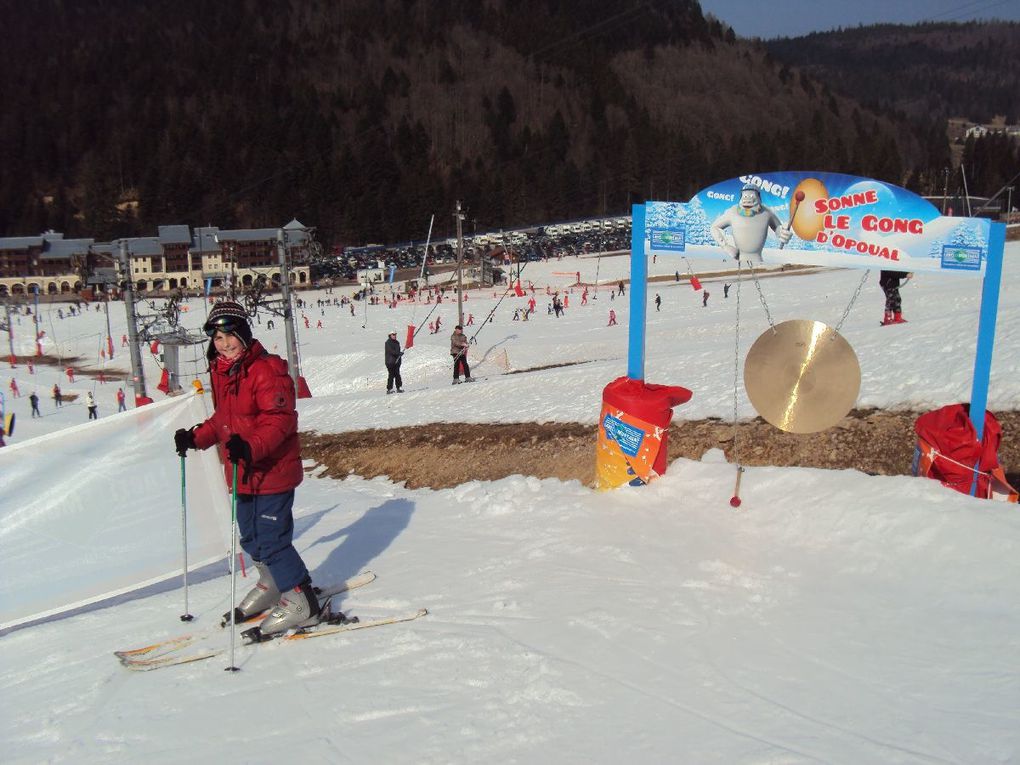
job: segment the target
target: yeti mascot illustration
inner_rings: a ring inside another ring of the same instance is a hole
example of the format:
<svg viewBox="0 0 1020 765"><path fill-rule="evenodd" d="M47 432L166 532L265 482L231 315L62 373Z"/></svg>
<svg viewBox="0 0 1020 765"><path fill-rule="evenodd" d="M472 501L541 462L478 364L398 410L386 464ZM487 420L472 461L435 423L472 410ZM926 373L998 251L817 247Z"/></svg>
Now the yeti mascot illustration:
<svg viewBox="0 0 1020 765"><path fill-rule="evenodd" d="M711 227L712 237L720 247L735 258L757 264L762 262L762 251L770 228L776 231L777 236L783 245L791 239L791 231L782 225L776 214L762 204L759 189L752 185L744 185L741 190L739 204L732 206L716 218ZM724 228L731 228L734 244L729 244L724 232Z"/></svg>

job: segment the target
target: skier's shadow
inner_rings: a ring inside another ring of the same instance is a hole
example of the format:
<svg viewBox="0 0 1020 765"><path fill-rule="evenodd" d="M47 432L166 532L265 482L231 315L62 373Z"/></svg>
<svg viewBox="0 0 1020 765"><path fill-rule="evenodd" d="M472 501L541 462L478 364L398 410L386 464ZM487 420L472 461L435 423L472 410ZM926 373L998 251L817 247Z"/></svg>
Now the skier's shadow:
<svg viewBox="0 0 1020 765"><path fill-rule="evenodd" d="M407 499L390 499L377 506L370 508L359 518L350 524L330 534L321 537L307 545L302 552L306 552L321 544L330 544L342 540L338 545L333 546L327 557L312 575L313 581L326 583L343 581L361 572L391 544L407 526L415 507L415 503ZM337 508L335 506L301 519L302 530L309 528L325 514Z"/></svg>

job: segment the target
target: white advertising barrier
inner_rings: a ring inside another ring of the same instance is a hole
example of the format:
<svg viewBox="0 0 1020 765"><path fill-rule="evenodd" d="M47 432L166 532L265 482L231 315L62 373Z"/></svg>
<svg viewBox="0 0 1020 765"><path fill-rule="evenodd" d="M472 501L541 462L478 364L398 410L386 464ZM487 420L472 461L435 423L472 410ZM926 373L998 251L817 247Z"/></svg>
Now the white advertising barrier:
<svg viewBox="0 0 1020 765"><path fill-rule="evenodd" d="M180 458L174 453L173 432L206 420L210 397L189 393L0 449L0 559L4 576L0 577L0 630L41 619L182 575L183 559ZM189 452L186 461L187 513L189 570L223 559L229 554L230 500L215 448L202 452Z"/></svg>

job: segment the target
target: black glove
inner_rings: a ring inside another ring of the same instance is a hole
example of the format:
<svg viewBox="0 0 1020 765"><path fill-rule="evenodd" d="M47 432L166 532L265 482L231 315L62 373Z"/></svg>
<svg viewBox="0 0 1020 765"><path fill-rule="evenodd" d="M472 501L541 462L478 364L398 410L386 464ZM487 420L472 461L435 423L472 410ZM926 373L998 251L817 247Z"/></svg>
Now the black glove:
<svg viewBox="0 0 1020 765"><path fill-rule="evenodd" d="M193 430L189 429L178 429L174 435L174 441L177 454L182 457L185 457L187 449L197 449Z"/></svg>
<svg viewBox="0 0 1020 765"><path fill-rule="evenodd" d="M236 433L231 435L225 445L227 450L230 462L234 463L243 462L249 465L252 460L251 449L250 445Z"/></svg>

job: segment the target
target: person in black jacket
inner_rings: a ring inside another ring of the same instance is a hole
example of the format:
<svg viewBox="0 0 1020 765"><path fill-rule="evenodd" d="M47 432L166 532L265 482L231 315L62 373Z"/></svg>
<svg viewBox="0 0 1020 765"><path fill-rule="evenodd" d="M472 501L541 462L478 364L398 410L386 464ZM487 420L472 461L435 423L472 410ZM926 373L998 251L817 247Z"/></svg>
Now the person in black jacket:
<svg viewBox="0 0 1020 765"><path fill-rule="evenodd" d="M399 342L397 339L397 332L390 333L385 343L385 364L388 372L387 387L387 394L393 393L394 383L396 386L396 393L402 393L403 391L400 370L401 361L403 353Z"/></svg>

